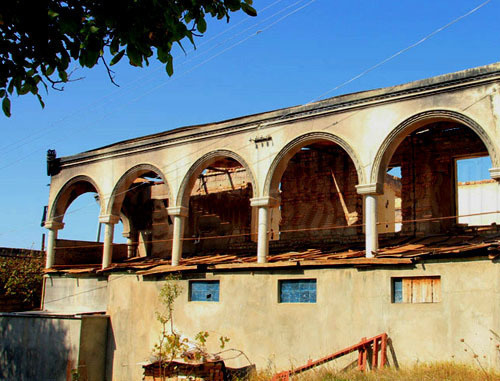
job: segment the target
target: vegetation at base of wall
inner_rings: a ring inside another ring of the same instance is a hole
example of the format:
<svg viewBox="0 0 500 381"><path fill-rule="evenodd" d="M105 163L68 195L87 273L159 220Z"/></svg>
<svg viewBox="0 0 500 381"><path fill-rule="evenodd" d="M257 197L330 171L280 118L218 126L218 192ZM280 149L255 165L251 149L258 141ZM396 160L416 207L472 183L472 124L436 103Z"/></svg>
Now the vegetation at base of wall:
<svg viewBox="0 0 500 381"><path fill-rule="evenodd" d="M0 299L10 300L14 300L22 306L21 309L27 310L39 307L41 298L43 277L43 255L30 255L28 256L8 256L0 257ZM0 310L3 306L0 303Z"/></svg>
<svg viewBox="0 0 500 381"><path fill-rule="evenodd" d="M222 351L230 340L228 337L220 336L218 340L221 352L217 353L209 353L206 347L206 343L210 335L208 331L199 331L193 342L174 329L174 306L176 299L182 294L182 289L178 282L180 278L172 275L166 277L166 281L160 292L159 298L162 306L160 310L156 312L156 317L161 325L161 332L158 342L154 344L153 351L153 355L160 364L160 369L159 380L165 380L168 378L167 369L169 364L176 360L183 360L188 363L193 361L197 362L211 360L220 360L219 356L222 352L231 351L236 351L243 355L243 352L232 349Z"/></svg>
<svg viewBox="0 0 500 381"><path fill-rule="evenodd" d="M291 379L298 381L404 381L434 381L438 380L455 381L487 381L500 380L500 373L492 370L484 370L475 366L451 362L440 362L438 363L423 363L408 367L404 367L398 368L388 367L374 371L365 372L361 372L357 370L342 371L338 371L326 369L308 371ZM270 374L260 372L254 376L251 381L262 381L271 379Z"/></svg>

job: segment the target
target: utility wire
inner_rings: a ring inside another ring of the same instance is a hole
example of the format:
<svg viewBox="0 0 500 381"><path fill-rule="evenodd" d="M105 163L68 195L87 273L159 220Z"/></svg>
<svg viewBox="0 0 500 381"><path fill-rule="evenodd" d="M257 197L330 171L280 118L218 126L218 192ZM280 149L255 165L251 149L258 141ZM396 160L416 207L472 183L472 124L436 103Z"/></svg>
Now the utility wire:
<svg viewBox="0 0 500 381"><path fill-rule="evenodd" d="M273 26L284 19L306 7L317 0L310 0L307 4L292 11L283 16L279 19L268 26L250 35L220 52L212 56L184 72L168 80L126 103L120 105L109 111L100 118L93 123L96 123L102 121L107 117L115 113L119 109L131 104L162 87L175 81L211 61L222 54L232 49ZM34 150L24 156L5 165L0 168L2 170L12 166L39 152L39 150ZM300 0L291 5L293 6L305 0ZM64 139L64 135L62 135L55 141ZM282 12L283 11L277 11L272 17ZM284 9L290 8L288 7Z"/></svg>
<svg viewBox="0 0 500 381"><path fill-rule="evenodd" d="M332 92L339 89L344 86L360 78L402 54L418 46L440 32L448 28L463 19L474 13L492 1L493 0L488 0L464 14L455 19L443 26L437 29L431 33L427 35L418 41L403 49L395 53L387 58L372 66L350 79L340 84L329 90L317 97L308 102L306 105L320 100Z"/></svg>
<svg viewBox="0 0 500 381"><path fill-rule="evenodd" d="M115 101L114 96L119 93L124 93L139 87L137 85L142 86L146 83L157 80L153 77L148 81L144 81L145 78L152 77L152 74L160 70L164 69L164 65L160 65L150 73L145 74L133 80L124 86L109 93L63 117L56 121L51 123L48 128L41 129L37 132L24 137L16 142L9 143L0 148L0 155L4 155L23 146L39 139L47 134L47 132L52 130L59 124L72 117L80 114L84 112L88 115L89 113L103 107L112 102ZM212 41L225 34L231 30L250 20L250 18L244 18L237 23L207 40L202 42L188 53L195 53L194 57L181 61L180 66L182 67L187 63L192 61L232 39L242 34L242 31L234 36L229 38L209 49L200 53L198 49L208 44ZM243 31L256 27L266 20L272 18L290 7L289 6L275 13L264 20L256 23ZM276 0L276 1L260 10L259 13L262 13L284 0ZM138 84L132 87L133 84ZM300 2L305 0L300 0Z"/></svg>
<svg viewBox="0 0 500 381"><path fill-rule="evenodd" d="M363 76L376 68L381 66L397 56L422 43L431 37L468 16L474 13L489 3L492 0L487 0L463 15L457 18L431 33L422 39L375 65L349 80L337 86L316 98L314 99L321 99L325 95ZM243 40L233 45L214 56L204 61L190 70L191 71L205 62L207 62L226 51L240 44L259 33L259 31L247 37ZM274 25L292 14L293 14L315 2L317 0L311 0L310 2L284 16L273 23L264 28L263 31L268 29ZM278 120L283 119L292 113L290 112L280 117ZM157 88L166 85L164 83L151 90L153 91ZM313 100L304 105L310 104ZM136 100L141 98L139 96Z"/></svg>

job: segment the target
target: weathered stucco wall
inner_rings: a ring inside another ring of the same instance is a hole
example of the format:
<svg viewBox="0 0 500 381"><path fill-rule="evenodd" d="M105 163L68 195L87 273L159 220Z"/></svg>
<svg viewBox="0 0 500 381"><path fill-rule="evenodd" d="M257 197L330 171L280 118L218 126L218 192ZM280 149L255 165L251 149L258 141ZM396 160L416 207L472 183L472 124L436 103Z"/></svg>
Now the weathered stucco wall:
<svg viewBox="0 0 500 381"><path fill-rule="evenodd" d="M214 340L223 335L231 338L229 347L243 350L259 368L274 367L281 369L304 363L307 359L320 357L357 342L362 338L386 332L392 340L392 349L396 357L389 355L390 362L399 364L427 361L452 360L474 363L470 348L465 352L467 344L477 353L483 366L500 367L500 353L496 347L499 342L500 328L499 317L499 265L488 260L458 260L451 262L419 264L414 267L359 269L351 268L230 272L214 274L191 274L191 278L220 279L220 302L188 302L188 279L179 280L184 291L175 304L175 326L178 331L192 338L201 330L209 331ZM109 277L108 286L109 295L107 312L110 318L107 354L107 373L110 380L138 380L142 374L141 362L149 360L154 343L159 339L160 326L155 317L155 311L159 310L158 294L164 282L154 278L143 279L135 275L116 274ZM441 303L397 304L391 302L391 277L441 276ZM317 303L291 304L278 303L278 279L317 278ZM239 358L230 365L245 365L244 358Z"/></svg>
<svg viewBox="0 0 500 381"><path fill-rule="evenodd" d="M105 311L107 307L108 295L107 287L108 283L105 277L85 276L86 275L74 276L66 275L64 276L45 276L44 281L44 296L42 309L45 311L62 313L76 313Z"/></svg>
<svg viewBox="0 0 500 381"><path fill-rule="evenodd" d="M104 379L107 320L107 316L81 316L29 314L6 314L0 314L0 379L25 381L38 380L51 380L60 381L71 380L71 372L77 372L82 380L93 381L100 381Z"/></svg>

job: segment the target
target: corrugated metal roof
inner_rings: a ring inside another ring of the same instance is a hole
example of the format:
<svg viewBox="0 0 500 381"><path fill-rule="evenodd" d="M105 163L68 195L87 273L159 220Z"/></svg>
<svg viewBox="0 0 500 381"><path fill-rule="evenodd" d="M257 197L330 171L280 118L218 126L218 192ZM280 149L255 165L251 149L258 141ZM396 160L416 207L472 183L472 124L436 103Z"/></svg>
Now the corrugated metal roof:
<svg viewBox="0 0 500 381"><path fill-rule="evenodd" d="M365 258L364 251L357 251L349 250L341 252L330 252L318 249L312 249L301 251L293 251L268 256L268 263L256 263L256 254L246 255L222 254L199 255L181 259L179 266L171 266L169 259L145 257L135 258L118 263L112 263L108 268L101 270L100 264L55 266L46 272L51 273L61 272L73 274L90 273L101 273L131 271L141 275L151 275L174 272L190 271L285 268L294 267L376 266L399 265L407 265L419 260L435 258L449 258L469 256L487 257L494 259L500 256L500 232L495 235L487 237L477 235L439 235L416 238L401 238L399 244L383 247L376 254L374 258Z"/></svg>

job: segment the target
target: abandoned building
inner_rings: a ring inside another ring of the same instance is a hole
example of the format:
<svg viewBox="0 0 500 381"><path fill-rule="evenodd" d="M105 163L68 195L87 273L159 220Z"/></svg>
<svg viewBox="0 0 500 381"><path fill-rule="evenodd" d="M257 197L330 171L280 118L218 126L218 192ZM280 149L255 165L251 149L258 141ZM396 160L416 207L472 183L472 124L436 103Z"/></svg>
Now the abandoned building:
<svg viewBox="0 0 500 381"><path fill-rule="evenodd" d="M154 314L160 307L158 296L168 274L178 274L182 293L175 303L175 327L188 338L203 330L231 338L231 347L241 349L257 367L284 370L343 348L364 338L387 332L391 342L387 361L392 365L441 360L477 363L469 348L473 348L483 366L500 368L500 227L500 63L392 87L339 96L318 102L209 124L186 127L121 142L60 159L51 154L48 161L51 180L48 214L44 225L48 230L43 312L0 316L1 340L6 347L6 325L14 333L30 327L41 342L51 346L49 371L65 375L69 366L90 379L139 380L161 330ZM77 198L88 191L95 194L100 206L99 222L104 225L103 243L57 239L68 207ZM489 180L463 182L457 178L457 164L463 159L490 158ZM36 353L36 339L26 344L33 355L18 360L17 370L45 362L43 351ZM484 197L490 209L457 200L460 187L471 201ZM114 244L115 225L122 224L126 244ZM248 361L242 355L230 361L228 366L246 366ZM48 344L47 334L60 341Z"/></svg>

